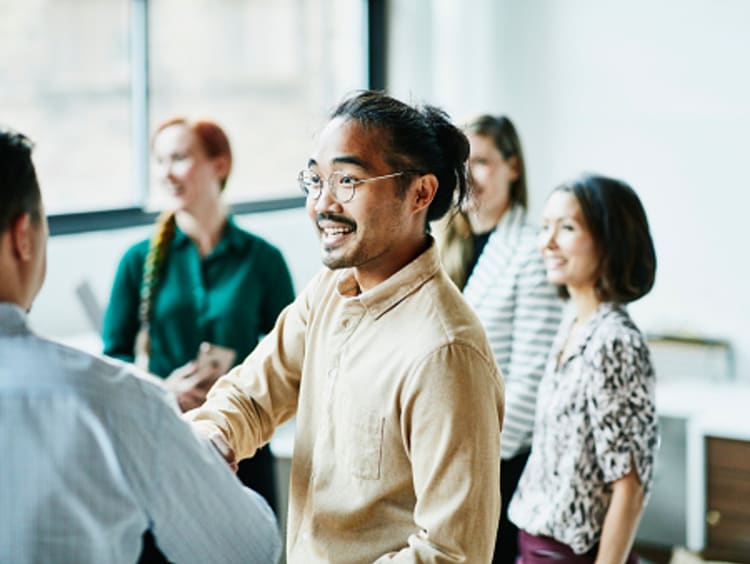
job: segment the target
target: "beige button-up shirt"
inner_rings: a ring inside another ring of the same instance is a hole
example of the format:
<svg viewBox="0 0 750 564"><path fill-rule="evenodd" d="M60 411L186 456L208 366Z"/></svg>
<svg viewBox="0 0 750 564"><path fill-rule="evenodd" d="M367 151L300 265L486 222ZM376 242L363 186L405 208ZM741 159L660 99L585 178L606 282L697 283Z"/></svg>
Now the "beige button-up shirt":
<svg viewBox="0 0 750 564"><path fill-rule="evenodd" d="M482 563L491 561L500 506L499 487L500 435L503 417L503 381L479 321L443 271L434 245L383 283L361 293L351 270L321 272L280 316L274 329L244 362L217 382L203 407L190 414L203 433L221 429L240 458L248 456L271 438L275 427L297 413L296 432L290 484L287 553L289 563L455 562Z"/></svg>

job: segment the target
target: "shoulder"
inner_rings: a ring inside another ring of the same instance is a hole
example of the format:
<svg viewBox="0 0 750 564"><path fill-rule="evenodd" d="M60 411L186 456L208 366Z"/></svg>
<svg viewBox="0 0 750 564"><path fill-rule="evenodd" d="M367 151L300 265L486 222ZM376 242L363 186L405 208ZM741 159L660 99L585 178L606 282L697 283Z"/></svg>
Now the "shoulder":
<svg viewBox="0 0 750 564"><path fill-rule="evenodd" d="M445 348L464 349L468 352L472 351L481 357L486 362L494 366L494 356L491 352L482 324L474 309L465 301L460 292L442 270L415 293L404 322L413 324L414 343L421 343L423 350L431 353Z"/></svg>
<svg viewBox="0 0 750 564"><path fill-rule="evenodd" d="M150 240L149 238L145 238L133 244L125 251L124 255L125 257L140 256L145 256L147 253L149 248Z"/></svg>
<svg viewBox="0 0 750 564"><path fill-rule="evenodd" d="M524 264L532 264L536 266L543 266L543 262L541 253L538 247L538 239L539 231L537 226L525 221L525 215L524 220L519 226L517 235L516 252Z"/></svg>
<svg viewBox="0 0 750 564"><path fill-rule="evenodd" d="M632 320L624 308L614 305L609 306L592 333L591 338L584 351L584 356L590 363L599 367L598 373L605 379L629 373L630 375L637 374L647 377L653 377L653 371L650 354L645 337Z"/></svg>
<svg viewBox="0 0 750 564"><path fill-rule="evenodd" d="M260 236L244 229L238 226L232 221L229 225L233 242L246 251L271 260L275 259L279 259L283 260L283 256L280 250L276 246Z"/></svg>
<svg viewBox="0 0 750 564"><path fill-rule="evenodd" d="M605 304L603 313L592 333L590 343L594 349L611 347L617 344L622 344L635 347L646 347L646 341L644 336L635 324L625 309L621 306L610 304Z"/></svg>
<svg viewBox="0 0 750 564"><path fill-rule="evenodd" d="M142 400L148 397L164 401L170 395L158 379L138 369L132 364L109 357L91 353L45 338L33 336L28 343L34 359L31 363L39 363L40 381L47 381L51 384L68 387L79 392L84 396L91 394L92 397L106 398L107 409L115 409L120 406L127 410L132 409L134 396Z"/></svg>
<svg viewBox="0 0 750 564"><path fill-rule="evenodd" d="M142 264L149 250L149 238L140 241L130 246L123 255L121 260L121 264Z"/></svg>

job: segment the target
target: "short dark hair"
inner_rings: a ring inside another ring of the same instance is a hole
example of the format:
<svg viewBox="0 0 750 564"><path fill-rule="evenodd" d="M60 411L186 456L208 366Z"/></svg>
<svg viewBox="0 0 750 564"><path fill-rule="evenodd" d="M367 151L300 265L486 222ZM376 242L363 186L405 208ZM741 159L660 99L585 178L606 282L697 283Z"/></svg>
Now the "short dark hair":
<svg viewBox="0 0 750 564"><path fill-rule="evenodd" d="M431 105L413 106L406 104L379 91L366 90L356 92L342 101L331 113L331 119L342 117L354 120L365 128L375 128L382 132L384 139L385 161L395 170L406 170L421 174L434 174L438 181L437 192L427 212L427 229L430 222L443 216L455 201L462 202L467 196L466 164L469 154L469 142L464 133L450 122L448 115L442 110ZM408 176L401 186L406 187L411 181Z"/></svg>
<svg viewBox="0 0 750 564"><path fill-rule="evenodd" d="M34 166L31 157L33 143L24 135L6 127L0 126L0 233L4 233L21 214L29 213L34 222L39 222L41 218L41 195Z"/></svg>
<svg viewBox="0 0 750 564"><path fill-rule="evenodd" d="M525 209L528 205L528 192L524 157L520 138L512 121L505 115L496 116L483 114L469 120L463 129L467 132L476 135L490 138L505 160L515 157L518 176L510 185L510 200L512 204L519 205Z"/></svg>
<svg viewBox="0 0 750 564"><path fill-rule="evenodd" d="M635 191L623 181L598 175L585 174L554 189L573 194L581 208L586 225L594 240L600 256L600 261L595 289L600 300L621 303L634 301L646 295L653 288L657 264L655 251L645 211ZM565 286L557 288L563 298L570 297Z"/></svg>

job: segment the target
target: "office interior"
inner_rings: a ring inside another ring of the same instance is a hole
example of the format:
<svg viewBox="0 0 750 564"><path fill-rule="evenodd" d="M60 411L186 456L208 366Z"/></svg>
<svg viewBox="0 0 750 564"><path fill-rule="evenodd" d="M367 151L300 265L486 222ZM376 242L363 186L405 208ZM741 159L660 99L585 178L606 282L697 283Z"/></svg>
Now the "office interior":
<svg viewBox="0 0 750 564"><path fill-rule="evenodd" d="M343 95L357 88L380 87L402 100L440 105L458 122L475 113L507 114L516 123L523 142L530 185L530 217L537 222L547 194L560 183L586 170L624 179L638 191L648 214L658 256L657 284L649 295L629 307L634 320L651 337L658 377L657 402L661 417L662 445L654 492L637 534L639 544L653 548L653 561L669 561L674 546L729 561L750 562L750 420L745 411L750 399L749 267L746 232L750 210L748 163L750 120L750 3L745 0L680 0L612 2L589 0L355 0L198 1L183 9L194 17L183 22L174 2L123 0L18 3L0 0L5 55L0 55L0 121L26 132L37 142L42 189L51 215L47 279L29 317L36 332L94 351L101 345L96 332L96 307L106 303L118 260L131 244L148 236L159 202L158 187L149 188L148 125L167 113L181 111L217 117L235 142L237 166L227 191L245 185L233 199L238 223L278 246L286 257L298 292L320 267L316 239L294 181L328 109ZM40 16L51 30L62 11L88 29L85 38L99 47L96 55L78 64L65 29L52 36L31 35L20 45L21 29ZM23 82L26 49L40 61L51 59L61 87L34 94L44 81ZM120 111L103 108L108 92L107 57L115 56ZM274 442L281 478L291 452L290 431ZM81 128L64 134L47 125L61 123L60 111ZM89 28L113 14L115 36ZM56 168L93 170L89 176L68 178ZM105 200L118 185L126 195L114 204ZM169 57L187 59L191 65L168 67ZM226 93L213 97L200 78ZM77 90L77 73L93 72ZM244 79L222 84L226 74ZM187 53L177 46L199 44ZM232 18L229 10L241 10L241 18ZM85 104L72 99L85 94Z"/></svg>

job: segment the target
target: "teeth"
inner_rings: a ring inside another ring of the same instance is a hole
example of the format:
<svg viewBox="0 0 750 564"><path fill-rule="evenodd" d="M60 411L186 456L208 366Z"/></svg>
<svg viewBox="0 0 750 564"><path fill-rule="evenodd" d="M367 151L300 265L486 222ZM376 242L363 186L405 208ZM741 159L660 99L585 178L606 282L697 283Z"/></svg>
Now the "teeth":
<svg viewBox="0 0 750 564"><path fill-rule="evenodd" d="M328 236L333 236L342 234L347 233L351 230L347 228L326 228L325 230L324 228L324 233Z"/></svg>

